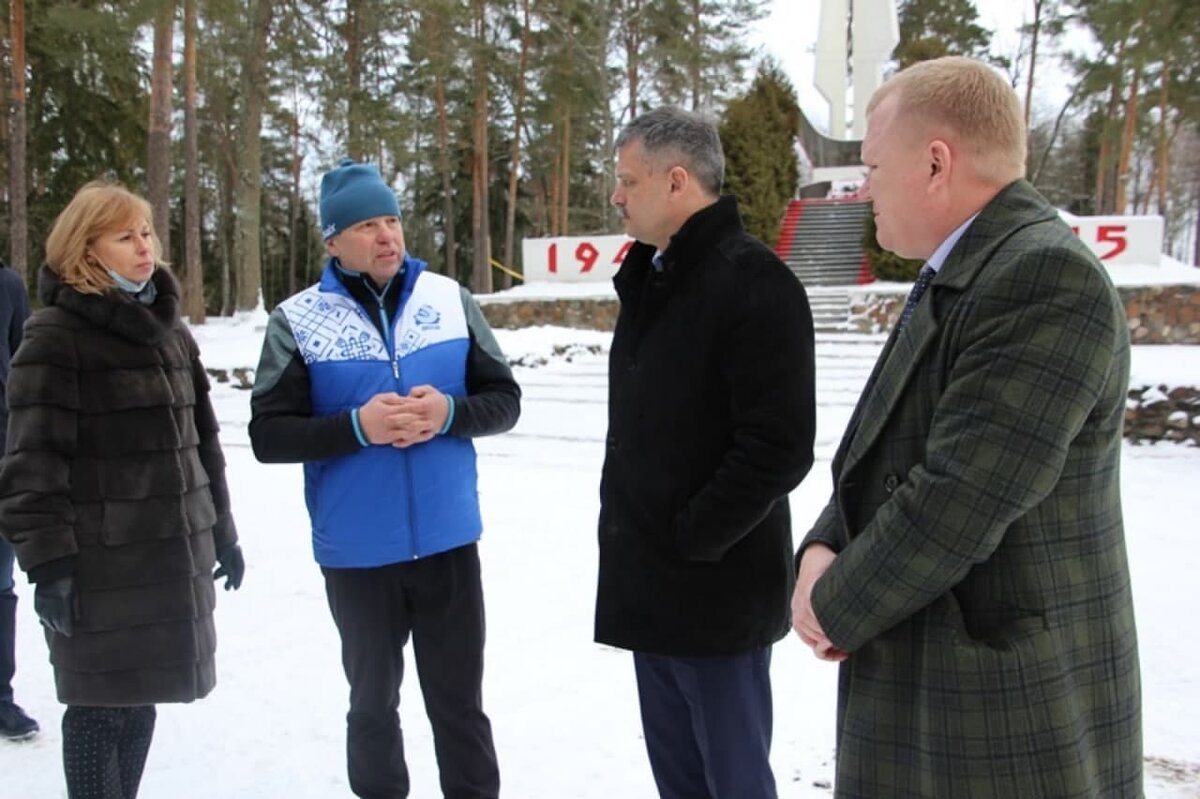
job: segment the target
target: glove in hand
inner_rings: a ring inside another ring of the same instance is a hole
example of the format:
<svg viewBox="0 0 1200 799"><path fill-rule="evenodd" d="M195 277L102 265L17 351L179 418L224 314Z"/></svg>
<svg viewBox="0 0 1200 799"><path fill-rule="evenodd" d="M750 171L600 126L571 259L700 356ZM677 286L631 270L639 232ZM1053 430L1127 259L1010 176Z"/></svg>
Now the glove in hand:
<svg viewBox="0 0 1200 799"><path fill-rule="evenodd" d="M68 576L40 583L35 586L34 603L35 612L41 623L49 630L70 637L74 630L77 613L77 594L74 576Z"/></svg>
<svg viewBox="0 0 1200 799"><path fill-rule="evenodd" d="M245 570L245 564L242 550L238 544L230 544L220 549L216 554L217 559L220 565L214 572L213 577L215 581L225 576L226 580L224 587L226 591L239 589L243 579Z"/></svg>

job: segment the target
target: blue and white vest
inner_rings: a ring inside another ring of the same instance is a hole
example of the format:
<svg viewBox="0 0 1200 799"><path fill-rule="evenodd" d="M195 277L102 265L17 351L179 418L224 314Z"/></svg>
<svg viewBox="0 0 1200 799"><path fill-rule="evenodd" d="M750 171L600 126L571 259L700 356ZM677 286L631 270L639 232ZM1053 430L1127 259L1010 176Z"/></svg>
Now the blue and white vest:
<svg viewBox="0 0 1200 799"><path fill-rule="evenodd" d="M304 465L306 502L313 526L314 555L320 565L336 568L374 567L427 556L477 541L482 528L478 499L475 449L470 440L440 434L429 441L402 449L376 444L343 456ZM338 415L361 406L377 393L393 391L404 396L415 386L428 384L449 395L466 395L466 364L470 343L468 324L457 282L423 270L426 264L406 255L401 275L404 282L396 320L385 320L389 336L385 341L363 308L338 280L332 263L327 263L319 283L285 301L281 306L309 372L314 416Z"/></svg>

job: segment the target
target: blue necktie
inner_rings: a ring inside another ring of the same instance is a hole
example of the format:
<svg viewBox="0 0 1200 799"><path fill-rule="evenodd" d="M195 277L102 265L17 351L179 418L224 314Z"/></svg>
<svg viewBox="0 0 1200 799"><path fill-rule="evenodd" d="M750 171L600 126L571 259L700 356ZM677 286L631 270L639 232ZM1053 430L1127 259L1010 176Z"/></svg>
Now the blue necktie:
<svg viewBox="0 0 1200 799"><path fill-rule="evenodd" d="M936 274L936 270L926 263L921 269L913 286L896 326L898 332L905 326L910 319L919 301Z"/></svg>

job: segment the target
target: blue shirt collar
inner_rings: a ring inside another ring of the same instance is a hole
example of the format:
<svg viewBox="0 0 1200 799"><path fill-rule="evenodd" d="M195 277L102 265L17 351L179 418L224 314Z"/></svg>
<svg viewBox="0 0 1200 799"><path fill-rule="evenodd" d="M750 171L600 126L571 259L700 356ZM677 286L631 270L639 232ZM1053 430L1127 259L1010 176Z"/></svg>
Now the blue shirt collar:
<svg viewBox="0 0 1200 799"><path fill-rule="evenodd" d="M970 217L951 233L925 262L935 271L939 270L954 247L978 215L978 212Z"/></svg>

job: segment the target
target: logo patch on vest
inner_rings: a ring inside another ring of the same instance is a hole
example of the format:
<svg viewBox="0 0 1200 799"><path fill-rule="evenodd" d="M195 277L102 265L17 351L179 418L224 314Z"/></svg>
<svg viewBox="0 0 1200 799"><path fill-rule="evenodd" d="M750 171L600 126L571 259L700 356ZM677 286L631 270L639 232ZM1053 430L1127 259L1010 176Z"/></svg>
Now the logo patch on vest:
<svg viewBox="0 0 1200 799"><path fill-rule="evenodd" d="M415 324L423 330L432 330L440 328L441 315L433 306L426 304L420 307L416 312L413 319Z"/></svg>

